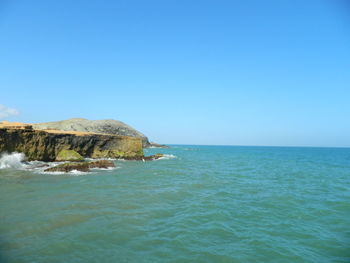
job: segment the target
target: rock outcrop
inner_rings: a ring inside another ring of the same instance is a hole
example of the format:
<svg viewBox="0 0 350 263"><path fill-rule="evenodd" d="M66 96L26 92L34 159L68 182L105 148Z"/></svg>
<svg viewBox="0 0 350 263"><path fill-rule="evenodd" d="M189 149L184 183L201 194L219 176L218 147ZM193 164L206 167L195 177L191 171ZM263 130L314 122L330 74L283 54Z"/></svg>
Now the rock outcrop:
<svg viewBox="0 0 350 263"><path fill-rule="evenodd" d="M50 129L68 131L92 132L95 133L110 134L114 135L127 136L141 138L143 147L149 147L150 143L148 139L145 135L126 124L120 121L110 119L104 120L89 120L82 118L73 118L65 120L62 121L52 122L33 124L33 129L43 129L45 130Z"/></svg>
<svg viewBox="0 0 350 263"><path fill-rule="evenodd" d="M102 169L100 168L104 169L111 168L115 167L115 165L112 161L106 160L96 160L98 161L94 161L88 162L89 169L90 168L97 168Z"/></svg>
<svg viewBox="0 0 350 263"><path fill-rule="evenodd" d="M124 136L77 132L68 132L49 130L35 130L31 128L26 129L26 126L20 128L6 127L0 124L0 152L23 152L29 160L54 161L62 150L72 150L84 157L95 158L115 158L138 159L144 157L142 146L142 142L141 138Z"/></svg>
<svg viewBox="0 0 350 263"><path fill-rule="evenodd" d="M44 171L47 172L69 172L75 170L83 172L89 172L91 168L102 168L106 169L107 168L111 168L115 167L115 165L112 161L104 160L97 160L99 161L83 162L73 162L60 164L54 167L49 168Z"/></svg>
<svg viewBox="0 0 350 263"><path fill-rule="evenodd" d="M56 166L51 168L45 169L45 172L70 172L74 170L80 171L82 172L86 172L90 171L89 166L87 162L69 162L71 163L66 163L60 164Z"/></svg>
<svg viewBox="0 0 350 263"><path fill-rule="evenodd" d="M148 156L136 157L129 158L127 157L123 159L127 160L135 160L150 161L159 159L165 156L162 154L158 154L160 153Z"/></svg>
<svg viewBox="0 0 350 263"><path fill-rule="evenodd" d="M60 151L56 157L55 161L83 161L84 159L80 154L73 150L68 150L64 149Z"/></svg>
<svg viewBox="0 0 350 263"><path fill-rule="evenodd" d="M156 143L154 142L150 142L150 146L148 147L153 148L169 148L169 146L161 144Z"/></svg>

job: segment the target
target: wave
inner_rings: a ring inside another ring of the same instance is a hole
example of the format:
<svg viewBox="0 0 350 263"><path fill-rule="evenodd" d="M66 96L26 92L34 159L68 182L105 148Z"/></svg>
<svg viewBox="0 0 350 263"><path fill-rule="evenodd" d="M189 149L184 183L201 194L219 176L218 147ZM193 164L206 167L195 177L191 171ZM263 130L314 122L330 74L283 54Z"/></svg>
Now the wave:
<svg viewBox="0 0 350 263"><path fill-rule="evenodd" d="M84 158L84 160L89 161L103 160L107 160L112 161L121 160L117 158L92 158L86 157L88 158Z"/></svg>
<svg viewBox="0 0 350 263"><path fill-rule="evenodd" d="M178 157L172 154L164 154L163 156L158 159L158 160L162 160L163 159L164 160L165 158L165 160L177 158Z"/></svg>
<svg viewBox="0 0 350 263"><path fill-rule="evenodd" d="M0 156L0 169L14 169L31 171L36 173L43 174L52 174L56 175L60 174L71 175L82 175L92 173L90 172L83 172L75 170L68 172L46 172L45 170L53 167L63 163L64 162L55 162L33 161L26 161L26 157L24 153L13 152L11 153L2 153ZM105 170L104 171L116 169L120 167L110 167L108 168L92 168L91 171ZM96 160L101 160L99 159L94 159L86 158L85 160L89 161ZM107 160L116 160L111 158Z"/></svg>
<svg viewBox="0 0 350 263"><path fill-rule="evenodd" d="M20 168L24 167L25 164L23 163L25 159L25 155L22 153L14 152L9 154L7 153L3 153L0 158L0 169L17 168L17 169Z"/></svg>
<svg viewBox="0 0 350 263"><path fill-rule="evenodd" d="M67 175L76 176L89 174L91 172L84 172L76 170L73 170L69 172L46 172L41 170L41 171L38 172L41 174L49 175L47 174L56 175Z"/></svg>

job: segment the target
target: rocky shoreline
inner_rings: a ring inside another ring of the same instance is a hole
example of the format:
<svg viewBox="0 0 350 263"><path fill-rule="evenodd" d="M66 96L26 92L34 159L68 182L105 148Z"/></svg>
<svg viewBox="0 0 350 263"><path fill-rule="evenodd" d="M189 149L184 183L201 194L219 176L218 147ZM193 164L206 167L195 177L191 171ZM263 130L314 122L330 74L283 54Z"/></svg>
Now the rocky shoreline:
<svg viewBox="0 0 350 263"><path fill-rule="evenodd" d="M96 168L99 169L103 169L114 168L116 167L114 162L109 160L95 160L91 161L71 161L56 165L56 166L45 169L44 172L70 172L74 170L84 172L89 172L91 168L92 169ZM149 161L159 159L163 157L165 155L161 154L154 154L156 155L147 156L143 156L145 157L134 159L136 158L127 159L123 159L126 160L136 160Z"/></svg>
<svg viewBox="0 0 350 263"><path fill-rule="evenodd" d="M80 171L83 172L89 172L91 168L101 168L105 169L110 168L114 168L115 166L114 162L106 160L97 160L99 161L79 162L75 162L63 163L53 167L45 169L44 172L70 172L74 170Z"/></svg>
<svg viewBox="0 0 350 263"><path fill-rule="evenodd" d="M49 171L62 171L66 172L71 170L86 171L92 168L106 168L113 167L115 163L105 160L101 160L89 162L84 161L85 158L100 159L107 158L146 161L158 159L164 156L162 154L158 154L150 156L144 156L142 138L138 137L123 136L108 134L103 134L88 132L72 131L50 130L40 130L34 129L32 125L20 123L0 122L0 152L17 152L25 154L28 161L33 161L33 160L49 162L58 161L67 161L71 163L66 163L47 169Z"/></svg>
<svg viewBox="0 0 350 263"><path fill-rule="evenodd" d="M66 150L72 150L78 153L85 158L138 158L144 156L141 139L133 137L95 134L74 134L66 132L56 132L26 129L0 128L0 152L22 152L27 156L28 160L51 161L55 161L60 152Z"/></svg>

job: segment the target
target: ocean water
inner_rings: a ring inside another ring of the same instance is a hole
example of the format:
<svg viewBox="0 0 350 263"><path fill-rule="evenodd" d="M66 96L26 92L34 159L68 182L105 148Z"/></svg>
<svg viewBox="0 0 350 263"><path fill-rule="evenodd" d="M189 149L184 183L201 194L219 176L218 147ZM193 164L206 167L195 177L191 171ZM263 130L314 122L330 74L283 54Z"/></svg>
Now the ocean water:
<svg viewBox="0 0 350 263"><path fill-rule="evenodd" d="M168 149L148 149L147 154L159 152L168 154L166 158L150 162L128 161L115 161L118 168L111 170L95 170L91 173L43 174L37 164L18 165L14 156L0 160L0 246L0 262L152 262L316 262L350 262L350 148L227 147L223 146L173 146Z"/></svg>

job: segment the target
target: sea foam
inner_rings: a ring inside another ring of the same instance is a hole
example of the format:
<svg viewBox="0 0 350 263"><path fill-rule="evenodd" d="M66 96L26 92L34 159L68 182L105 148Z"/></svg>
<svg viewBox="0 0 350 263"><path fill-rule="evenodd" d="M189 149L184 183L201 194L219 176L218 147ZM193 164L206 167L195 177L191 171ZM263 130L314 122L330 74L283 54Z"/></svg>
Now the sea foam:
<svg viewBox="0 0 350 263"><path fill-rule="evenodd" d="M170 159L177 158L175 155L171 154L164 154L163 156L158 159L159 160L164 159L162 160L166 159Z"/></svg>
<svg viewBox="0 0 350 263"><path fill-rule="evenodd" d="M22 163L25 159L25 155L22 153L14 152L9 154L7 153L3 153L0 157L0 169L13 168L19 168L23 167L23 163Z"/></svg>

